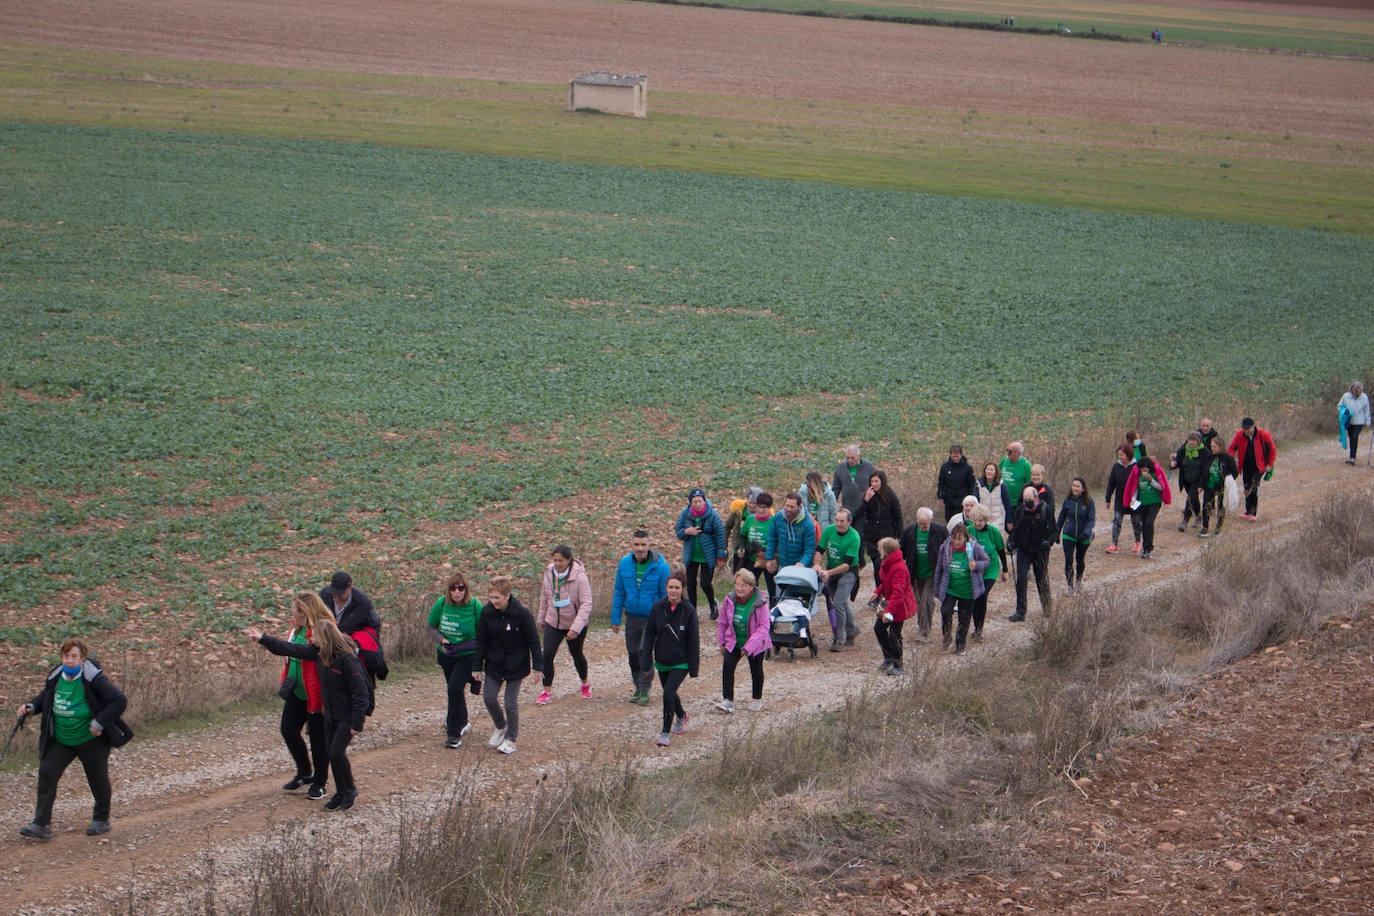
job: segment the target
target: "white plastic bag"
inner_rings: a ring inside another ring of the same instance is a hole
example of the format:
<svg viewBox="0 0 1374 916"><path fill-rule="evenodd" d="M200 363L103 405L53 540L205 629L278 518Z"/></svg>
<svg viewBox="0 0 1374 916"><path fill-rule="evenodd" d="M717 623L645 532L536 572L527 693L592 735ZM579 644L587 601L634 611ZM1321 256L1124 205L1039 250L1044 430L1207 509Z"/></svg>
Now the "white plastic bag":
<svg viewBox="0 0 1374 916"><path fill-rule="evenodd" d="M1224 503L1225 509L1229 512L1235 511L1240 507L1241 503L1239 489L1235 476L1229 475L1225 478Z"/></svg>

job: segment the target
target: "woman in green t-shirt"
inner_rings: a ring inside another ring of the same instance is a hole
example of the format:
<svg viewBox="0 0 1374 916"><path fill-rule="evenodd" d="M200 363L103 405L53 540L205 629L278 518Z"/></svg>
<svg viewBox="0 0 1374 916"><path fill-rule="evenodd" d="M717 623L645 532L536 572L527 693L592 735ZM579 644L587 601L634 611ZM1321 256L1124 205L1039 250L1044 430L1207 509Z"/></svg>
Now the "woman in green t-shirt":
<svg viewBox="0 0 1374 916"><path fill-rule="evenodd" d="M465 692L469 688L475 695L480 688L472 670L471 661L476 645L476 628L482 605L480 601L471 595L467 580L461 572L455 572L447 582L443 594L435 602L428 615L426 630L437 643L437 662L444 673L447 689L446 737L445 746L449 748L462 747L462 737L471 730Z"/></svg>

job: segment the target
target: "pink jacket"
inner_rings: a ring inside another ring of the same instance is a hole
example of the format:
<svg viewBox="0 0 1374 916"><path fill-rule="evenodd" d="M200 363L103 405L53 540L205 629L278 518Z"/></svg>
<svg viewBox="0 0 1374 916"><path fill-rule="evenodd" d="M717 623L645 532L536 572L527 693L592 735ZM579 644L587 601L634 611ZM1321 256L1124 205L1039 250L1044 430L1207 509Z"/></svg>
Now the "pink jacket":
<svg viewBox="0 0 1374 916"><path fill-rule="evenodd" d="M1123 490L1123 505L1129 508L1135 499L1139 483L1140 471L1138 463L1132 465ZM1148 457L1142 460L1149 460L1152 465L1151 472L1162 487L1161 493L1163 505L1171 504L1171 492L1167 473L1157 461Z"/></svg>
<svg viewBox="0 0 1374 916"><path fill-rule="evenodd" d="M770 632L770 614L767 593L756 588L753 608L750 616L748 629L749 635L744 646L744 653L749 656L754 656L773 647ZM736 604L734 591L732 589L723 602L717 623L718 638L720 645L728 651L734 651L736 644L736 636L733 621Z"/></svg>
<svg viewBox="0 0 1374 916"><path fill-rule="evenodd" d="M541 626L545 624L560 630L578 629L579 633L585 632L592 611L592 591L583 563L573 560L567 577L561 586L560 599L572 602L562 608L554 607L555 569L552 563L548 565L543 577L536 623Z"/></svg>

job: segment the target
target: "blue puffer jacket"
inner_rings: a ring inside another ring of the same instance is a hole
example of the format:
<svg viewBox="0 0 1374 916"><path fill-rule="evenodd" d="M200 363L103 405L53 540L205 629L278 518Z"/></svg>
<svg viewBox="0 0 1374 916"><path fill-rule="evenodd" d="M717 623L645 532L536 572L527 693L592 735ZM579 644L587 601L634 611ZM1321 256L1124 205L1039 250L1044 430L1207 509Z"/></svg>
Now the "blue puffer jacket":
<svg viewBox="0 0 1374 916"><path fill-rule="evenodd" d="M690 505L684 507L677 520L675 527L676 536L683 542L683 566L690 565L694 542L699 542L707 566L714 566L718 560L723 560L726 556L726 540L724 526L718 514L709 500L707 500L704 514L698 518L690 515ZM685 529L689 527L700 527L700 533L694 536L685 535Z"/></svg>
<svg viewBox="0 0 1374 916"><path fill-rule="evenodd" d="M621 624L622 614L643 618L647 618L655 602L666 596L666 582L671 571L669 565L660 553L652 552L650 563L642 581L637 579L633 554L627 554L618 564L614 586L611 624L617 626Z"/></svg>
<svg viewBox="0 0 1374 916"><path fill-rule="evenodd" d="M1086 543L1092 540L1095 521L1095 506L1086 495L1080 499L1069 497L1062 504L1057 523L1057 528L1061 539L1081 543Z"/></svg>
<svg viewBox="0 0 1374 916"><path fill-rule="evenodd" d="M813 560L816 547L816 538L815 523L803 506L796 521L789 523L785 515L781 512L775 514L770 527L765 556L768 560L777 560L780 567L798 564L809 566Z"/></svg>

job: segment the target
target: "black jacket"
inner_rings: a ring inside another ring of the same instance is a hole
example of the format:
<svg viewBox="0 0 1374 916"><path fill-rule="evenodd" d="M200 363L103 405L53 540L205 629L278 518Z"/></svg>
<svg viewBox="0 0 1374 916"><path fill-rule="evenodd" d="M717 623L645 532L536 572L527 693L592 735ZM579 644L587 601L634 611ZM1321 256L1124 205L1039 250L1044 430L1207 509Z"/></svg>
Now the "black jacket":
<svg viewBox="0 0 1374 916"><path fill-rule="evenodd" d="M1014 526L1008 537L1008 549L1032 553L1046 553L1052 548L1057 529L1052 509L1047 501L1039 500L1034 509L1030 509L1024 502L1016 509Z"/></svg>
<svg viewBox="0 0 1374 916"><path fill-rule="evenodd" d="M917 538L919 523L914 522L903 531L899 540L899 547L908 567L913 587L917 582ZM933 576L936 563L942 546L948 535L948 530L945 525L932 520L928 537L927 548Z"/></svg>
<svg viewBox="0 0 1374 916"><path fill-rule="evenodd" d="M857 512L872 476L876 471L875 465L862 458L857 466L855 476L851 479L846 461L839 462L833 476L832 489L836 496L839 505L849 510L852 515Z"/></svg>
<svg viewBox="0 0 1374 916"><path fill-rule="evenodd" d="M640 660L641 670L651 670L655 661L668 667L686 663L689 676L694 678L698 675L699 657L699 632L696 609L685 597L680 599L675 609L670 609L669 600L665 597L654 604L648 617L640 649Z"/></svg>
<svg viewBox="0 0 1374 916"><path fill-rule="evenodd" d="M1055 516L1056 506L1056 502L1054 493L1052 489L1048 484L1042 483L1037 489L1038 501L1048 503L1051 517ZM1033 483L1029 486L1035 486Z"/></svg>
<svg viewBox="0 0 1374 916"><path fill-rule="evenodd" d="M323 664L318 647L312 643L293 643L264 633L258 643L275 655L294 657L317 663L322 694L324 720L338 723L347 722L352 730L361 732L372 707L373 692L367 674L361 661L350 652L336 657L333 665Z"/></svg>
<svg viewBox="0 0 1374 916"><path fill-rule="evenodd" d="M1059 538L1068 537L1071 541L1082 542L1091 540L1094 532L1095 518L1095 505L1085 493L1084 498L1076 499L1071 496L1066 499L1059 512L1057 522L1057 533Z"/></svg>
<svg viewBox="0 0 1374 916"><path fill-rule="evenodd" d="M971 495L976 496L976 476L970 463L964 457L957 463L947 460L940 467L937 478L937 498L943 502L949 515L961 510L963 498Z"/></svg>
<svg viewBox="0 0 1374 916"><path fill-rule="evenodd" d="M1173 465L1178 471L1179 485L1184 488L1198 486L1204 483L1203 475L1210 465L1211 454L1205 445L1201 446L1196 459L1188 460L1186 456L1186 440L1173 455Z"/></svg>
<svg viewBox="0 0 1374 916"><path fill-rule="evenodd" d="M542 653L538 631L532 613L512 594L504 610L497 610L490 602L483 606L477 623L476 646L471 663L473 671L484 670L487 675L503 681L515 680L528 676L531 670L542 672Z"/></svg>
<svg viewBox="0 0 1374 916"><path fill-rule="evenodd" d="M1239 469L1235 458L1226 452L1216 455L1212 455L1211 460L1205 465L1200 477L1200 484L1206 489L1213 461L1221 463L1221 478L1216 491L1208 491L1213 492L1220 491L1224 485L1224 481L1227 476L1239 476Z"/></svg>
<svg viewBox="0 0 1374 916"><path fill-rule="evenodd" d="M876 494L866 503L860 495L858 508L853 511L853 524L859 529L862 543L868 546L874 545L882 538L889 537L898 538L903 530L903 524L901 504L895 492L889 487L887 502L883 502L880 496Z"/></svg>
<svg viewBox="0 0 1374 916"><path fill-rule="evenodd" d="M115 748L126 743L132 732L120 717L127 707L127 699L120 689L108 678L95 660L88 656L83 665L81 677L87 704L94 722L103 728L99 740L105 740ZM61 670L60 664L50 672L41 692L29 702L35 714L40 714L39 754L41 758L55 736L55 715L53 711L53 700Z"/></svg>
<svg viewBox="0 0 1374 916"><path fill-rule="evenodd" d="M362 628L371 627L380 632L381 622L373 602L366 593L354 585L351 591L349 602L341 615L335 610L332 593L328 587L320 589L319 596L329 610L335 613L337 625L341 632L350 635Z"/></svg>
<svg viewBox="0 0 1374 916"><path fill-rule="evenodd" d="M1122 465L1119 461L1115 461L1111 469L1103 501L1116 512L1127 512L1123 499L1125 486L1131 470L1131 465Z"/></svg>

